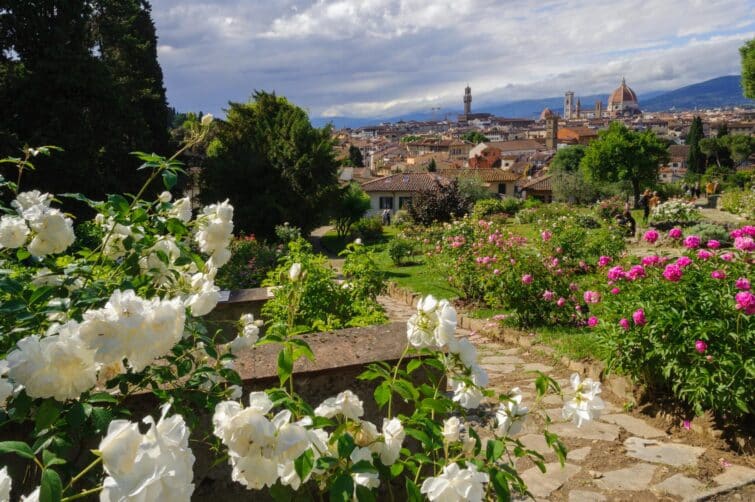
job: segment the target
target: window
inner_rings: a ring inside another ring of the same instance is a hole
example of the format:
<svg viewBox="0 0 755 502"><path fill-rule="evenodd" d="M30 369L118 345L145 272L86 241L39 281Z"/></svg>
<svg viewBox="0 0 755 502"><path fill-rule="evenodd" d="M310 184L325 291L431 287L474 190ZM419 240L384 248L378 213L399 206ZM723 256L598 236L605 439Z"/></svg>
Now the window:
<svg viewBox="0 0 755 502"><path fill-rule="evenodd" d="M379 200L379 208L382 209L393 209L393 197L380 197Z"/></svg>
<svg viewBox="0 0 755 502"><path fill-rule="evenodd" d="M498 193L501 194L506 194L506 184L504 183L499 183L498 186Z"/></svg>
<svg viewBox="0 0 755 502"><path fill-rule="evenodd" d="M399 197L399 209L404 209L410 207L412 203L412 197Z"/></svg>

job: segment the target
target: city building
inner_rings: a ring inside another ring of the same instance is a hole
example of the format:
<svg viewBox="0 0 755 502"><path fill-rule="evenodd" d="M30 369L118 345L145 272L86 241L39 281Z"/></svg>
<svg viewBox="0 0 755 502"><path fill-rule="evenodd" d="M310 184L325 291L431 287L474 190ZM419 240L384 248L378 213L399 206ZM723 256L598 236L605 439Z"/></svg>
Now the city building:
<svg viewBox="0 0 755 502"><path fill-rule="evenodd" d="M627 85L624 77L619 87L613 91L608 100L607 111L611 117L620 117L637 115L641 113L636 93Z"/></svg>

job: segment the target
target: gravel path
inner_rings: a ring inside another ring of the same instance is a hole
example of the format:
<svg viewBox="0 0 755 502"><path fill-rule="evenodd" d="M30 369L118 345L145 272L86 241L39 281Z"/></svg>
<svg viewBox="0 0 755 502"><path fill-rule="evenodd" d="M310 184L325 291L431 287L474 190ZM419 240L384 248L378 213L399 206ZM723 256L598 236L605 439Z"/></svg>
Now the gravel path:
<svg viewBox="0 0 755 502"><path fill-rule="evenodd" d="M491 386L496 393L507 393L514 387L519 387L524 397L523 404L533 410L518 437L527 447L544 454L548 470L544 475L528 460L521 460L517 467L536 500L580 502L603 501L706 500L706 492L728 489L735 491L716 496L715 500L748 500L755 482L755 469L746 466L752 459L734 456L731 452L711 447L690 431L681 436L654 420L637 413L624 412L620 403L612 402L604 396L606 409L598 420L578 428L570 422L564 422L561 415L561 396L548 395L539 403L535 403L535 370L551 375L565 390L569 388L570 371L556 363L537 347L526 348L500 343L461 328L457 335L468 338L477 346L480 364L488 371ZM558 434L569 450L566 465L562 468L543 438L542 431L545 425L545 414L551 418L550 431ZM383 296L378 299L385 308L391 321L405 321L414 312L413 308L394 298ZM484 404L469 416L470 421L485 422L492 408Z"/></svg>

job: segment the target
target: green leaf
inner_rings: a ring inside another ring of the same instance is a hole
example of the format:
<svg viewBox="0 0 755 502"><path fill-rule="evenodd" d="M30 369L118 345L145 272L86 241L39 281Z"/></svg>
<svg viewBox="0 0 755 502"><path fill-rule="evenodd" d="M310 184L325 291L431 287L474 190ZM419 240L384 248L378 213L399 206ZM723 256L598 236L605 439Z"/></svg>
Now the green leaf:
<svg viewBox="0 0 755 502"><path fill-rule="evenodd" d="M408 476L405 484L406 488L407 502L422 502L423 498L419 488Z"/></svg>
<svg viewBox="0 0 755 502"><path fill-rule="evenodd" d="M386 380L376 388L374 392L374 397L377 404L379 408L381 408L390 401L391 395L390 385Z"/></svg>
<svg viewBox="0 0 755 502"><path fill-rule="evenodd" d="M42 404L37 411L35 422L35 431L39 432L51 426L58 418L61 412L61 406L53 399L47 399Z"/></svg>
<svg viewBox="0 0 755 502"><path fill-rule="evenodd" d="M370 489L366 487L361 485L356 485L356 497L359 502L375 502L376 500L374 493Z"/></svg>
<svg viewBox="0 0 755 502"><path fill-rule="evenodd" d="M297 474L301 480L305 480L313 468L314 466L314 455L311 449L307 449L304 453L294 460L294 464L295 470Z"/></svg>
<svg viewBox="0 0 755 502"><path fill-rule="evenodd" d="M351 502L354 491L353 478L348 474L341 474L334 482L329 491L329 500L332 502Z"/></svg>
<svg viewBox="0 0 755 502"><path fill-rule="evenodd" d="M291 376L293 372L293 360L291 351L286 347L278 353L278 372L279 378L281 385L285 384Z"/></svg>
<svg viewBox="0 0 755 502"><path fill-rule="evenodd" d="M337 442L337 450L340 458L348 458L356 446L354 440L350 434L345 433L338 437Z"/></svg>
<svg viewBox="0 0 755 502"><path fill-rule="evenodd" d="M58 473L50 469L45 469L42 474L40 490L40 502L60 502L62 494L62 483Z"/></svg>
<svg viewBox="0 0 755 502"><path fill-rule="evenodd" d="M506 502L510 500L511 496L506 475L503 471L497 471L494 476L492 476L491 480L498 499L500 501Z"/></svg>
<svg viewBox="0 0 755 502"><path fill-rule="evenodd" d="M116 403L119 401L115 397L110 394L106 392L101 392L90 395L87 401L90 403Z"/></svg>
<svg viewBox="0 0 755 502"><path fill-rule="evenodd" d="M394 478L398 476L402 473L404 469L404 465L401 463L396 462L390 466L390 470L391 476L392 477Z"/></svg>
<svg viewBox="0 0 755 502"><path fill-rule="evenodd" d="M24 248L18 248L16 252L16 256L19 261L23 261L31 256L30 252L28 251Z"/></svg>
<svg viewBox="0 0 755 502"><path fill-rule="evenodd" d="M486 459L490 462L495 462L501 457L505 450L505 447L502 441L495 439L491 439L487 441L486 452Z"/></svg>
<svg viewBox="0 0 755 502"><path fill-rule="evenodd" d="M42 451L43 465L47 467L54 465L59 465L66 464L65 460L56 456L55 454L46 449Z"/></svg>
<svg viewBox="0 0 755 502"><path fill-rule="evenodd" d="M167 170L162 172L162 177L163 183L166 189L170 190L176 185L177 181L177 175L171 171Z"/></svg>
<svg viewBox="0 0 755 502"><path fill-rule="evenodd" d="M106 431L113 417L111 411L106 408L93 407L91 415L92 424L94 425L96 432L102 433Z"/></svg>
<svg viewBox="0 0 755 502"><path fill-rule="evenodd" d="M450 404L448 400L430 398L426 398L421 401L421 408L427 408L439 413L445 413L448 411Z"/></svg>
<svg viewBox="0 0 755 502"><path fill-rule="evenodd" d="M26 443L19 441L4 441L0 443L0 453L11 453L15 454L24 458L33 459L35 458L34 454L31 448Z"/></svg>
<svg viewBox="0 0 755 502"><path fill-rule="evenodd" d="M418 358L414 359L412 359L407 365L407 373L410 374L422 365L422 360Z"/></svg>

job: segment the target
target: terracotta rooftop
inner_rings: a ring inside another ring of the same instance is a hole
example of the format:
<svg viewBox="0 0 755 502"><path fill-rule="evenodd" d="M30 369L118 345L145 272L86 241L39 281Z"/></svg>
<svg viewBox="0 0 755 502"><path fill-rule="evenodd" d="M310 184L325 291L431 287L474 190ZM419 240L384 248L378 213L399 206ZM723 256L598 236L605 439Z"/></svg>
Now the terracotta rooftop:
<svg viewBox="0 0 755 502"><path fill-rule="evenodd" d="M388 176L367 182L362 184L363 189L367 192L418 192L432 188L437 180L442 183L447 181L447 179L435 173L402 173Z"/></svg>
<svg viewBox="0 0 755 502"><path fill-rule="evenodd" d="M478 177L485 182L495 182L516 181L521 177L515 173L497 168L481 168L479 169L465 169L443 170L437 172L442 176L448 178Z"/></svg>
<svg viewBox="0 0 755 502"><path fill-rule="evenodd" d="M488 146L492 146L497 148L504 152L526 150L534 150L536 151L545 150L545 145L539 141L526 139L524 140L516 140L493 142L486 143Z"/></svg>
<svg viewBox="0 0 755 502"><path fill-rule="evenodd" d="M541 177L530 180L520 185L521 190L540 191L549 191L552 189L551 182L551 175L546 175Z"/></svg>
<svg viewBox="0 0 755 502"><path fill-rule="evenodd" d="M690 145L671 145L668 149L669 156L673 158L681 158L686 159L689 153Z"/></svg>

